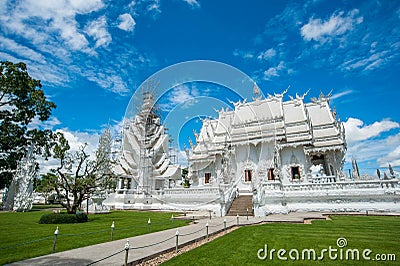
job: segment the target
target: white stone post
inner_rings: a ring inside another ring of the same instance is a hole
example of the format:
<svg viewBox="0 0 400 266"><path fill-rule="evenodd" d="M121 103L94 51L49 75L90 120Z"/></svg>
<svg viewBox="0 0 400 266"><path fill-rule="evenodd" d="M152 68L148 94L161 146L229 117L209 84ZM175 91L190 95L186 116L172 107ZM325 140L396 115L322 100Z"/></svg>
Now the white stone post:
<svg viewBox="0 0 400 266"><path fill-rule="evenodd" d="M54 253L56 248L57 237L59 233L59 230L58 225L54 233L54 239L53 244L52 253Z"/></svg>
<svg viewBox="0 0 400 266"><path fill-rule="evenodd" d="M115 225L113 220L111 227L111 232L110 241L113 241L113 236Z"/></svg>
<svg viewBox="0 0 400 266"><path fill-rule="evenodd" d="M177 255L178 252L178 248L179 242L178 237L179 239L179 230L177 230L175 236L176 234L176 251L175 249Z"/></svg>
<svg viewBox="0 0 400 266"><path fill-rule="evenodd" d="M129 240L128 238L127 241L124 247L125 251L125 258L124 265L127 266L128 262L128 255L130 247Z"/></svg>

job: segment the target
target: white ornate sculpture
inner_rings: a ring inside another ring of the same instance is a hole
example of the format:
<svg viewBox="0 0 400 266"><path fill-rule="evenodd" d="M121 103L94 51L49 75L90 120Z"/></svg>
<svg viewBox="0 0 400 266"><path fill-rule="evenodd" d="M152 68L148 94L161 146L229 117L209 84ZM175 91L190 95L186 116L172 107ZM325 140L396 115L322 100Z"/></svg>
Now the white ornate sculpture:
<svg viewBox="0 0 400 266"><path fill-rule="evenodd" d="M25 155L19 163L11 184L8 191L6 200L5 205L5 210L16 211L28 211L32 208L33 198L33 186L34 178L37 176L38 172L37 166L33 152L33 144L28 149Z"/></svg>

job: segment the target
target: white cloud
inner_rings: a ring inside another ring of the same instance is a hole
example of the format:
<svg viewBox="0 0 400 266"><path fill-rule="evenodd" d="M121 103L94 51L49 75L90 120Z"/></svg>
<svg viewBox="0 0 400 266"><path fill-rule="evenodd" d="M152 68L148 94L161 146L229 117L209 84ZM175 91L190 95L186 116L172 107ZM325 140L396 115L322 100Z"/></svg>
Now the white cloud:
<svg viewBox="0 0 400 266"><path fill-rule="evenodd" d="M196 90L192 91L192 93L188 85L180 85L171 90L171 94L169 97L169 102L173 105L184 103L193 99L197 94Z"/></svg>
<svg viewBox="0 0 400 266"><path fill-rule="evenodd" d="M182 0L194 8L200 8L200 4L199 1L195 0Z"/></svg>
<svg viewBox="0 0 400 266"><path fill-rule="evenodd" d="M61 132L68 141L70 148L71 151L76 151L80 149L83 145L87 144L87 148L85 149L89 155L94 155L95 151L97 148L98 142L100 135L101 134L93 134L85 132L74 131L70 131L70 130L65 128L63 129L56 130L56 132Z"/></svg>
<svg viewBox="0 0 400 266"><path fill-rule="evenodd" d="M354 158L360 163L368 161L377 161L383 154L387 154L391 151L390 147L386 146L385 142L386 143L385 139L369 139L360 141L355 141L348 143L346 155L346 161L351 163L351 159Z"/></svg>
<svg viewBox="0 0 400 266"><path fill-rule="evenodd" d="M158 0L152 0L154 1L150 1L150 3L147 7L147 11L150 12L154 12L156 17L160 12L161 14L160 1Z"/></svg>
<svg viewBox="0 0 400 266"><path fill-rule="evenodd" d="M345 15L344 11L334 13L329 19L324 21L319 19L310 18L309 22L301 27L301 34L304 40L309 41L314 40L323 43L327 41L331 40L331 38L345 34L347 31L351 31L355 24L359 24L363 22L363 17L358 15L359 12L356 8Z"/></svg>
<svg viewBox="0 0 400 266"><path fill-rule="evenodd" d="M183 84L175 87L166 93L163 97L167 97L159 104L160 107L166 111L170 111L175 107L180 104L183 104L182 108L188 108L192 106L192 105L196 103L196 99L195 98L200 95L200 94L198 90L195 86L188 87L190 86ZM206 91L203 91L203 95L204 93Z"/></svg>
<svg viewBox="0 0 400 266"><path fill-rule="evenodd" d="M96 42L95 47L96 48L101 46L106 47L109 45L112 40L112 38L110 34L107 30L107 21L105 16L101 16L101 17L94 21L91 21L86 27L86 32L89 36L93 37Z"/></svg>
<svg viewBox="0 0 400 266"><path fill-rule="evenodd" d="M383 167L386 168L390 164L393 166L400 166L400 134L399 132L400 124L396 122L385 120L373 123L369 125L364 125L364 122L355 118L349 118L344 124L346 132L347 147L346 158L347 165L351 162L352 158L356 158L359 165L367 165L368 168L360 169L360 171L374 173L375 168ZM396 130L395 135L388 133L382 136L382 133L390 131L391 130Z"/></svg>
<svg viewBox="0 0 400 266"><path fill-rule="evenodd" d="M87 144L85 151L90 157L92 159L94 158L96 149L97 149L100 134L96 133L93 134L85 132L75 131L71 131L67 128L56 130L56 132L61 132L68 141L70 147L70 151L74 152L80 149L83 145ZM49 157L48 160L44 160L44 158L38 158L37 160L39 164L40 168L40 173L43 174L49 172L50 170L59 166L59 160L54 159Z"/></svg>
<svg viewBox="0 0 400 266"><path fill-rule="evenodd" d="M353 90L345 90L347 91L343 91L339 93L334 94L329 98L332 100L334 100L342 97L349 94L353 93Z"/></svg>
<svg viewBox="0 0 400 266"><path fill-rule="evenodd" d="M379 159L378 160L379 165L382 167L384 167L390 164L393 166L400 166L400 142L399 144L396 149L395 149L385 156Z"/></svg>
<svg viewBox="0 0 400 266"><path fill-rule="evenodd" d="M44 56L40 53L32 49L25 46L19 44L13 40L2 36L0 36L0 48L3 50L7 50L11 51L16 54L20 57L24 59L27 59L41 63L45 63L46 61Z"/></svg>
<svg viewBox="0 0 400 266"><path fill-rule="evenodd" d="M121 95L125 95L130 91L128 90L126 82L122 79L123 78L115 73L98 72L90 70L89 70L85 73L82 73L87 79L96 83L100 86L108 90Z"/></svg>
<svg viewBox="0 0 400 266"><path fill-rule="evenodd" d="M350 144L354 143L354 142L366 140L375 137L379 136L381 133L389 131L393 129L400 128L400 124L399 123L387 120L383 120L379 122L375 122L369 125L364 125L364 122L359 119L355 118L349 118L344 124L345 129L346 133L346 141Z"/></svg>
<svg viewBox="0 0 400 266"><path fill-rule="evenodd" d="M125 14L121 14L118 18L119 21L118 28L125 31L133 31L136 24L135 20L134 20L130 14L126 13Z"/></svg>
<svg viewBox="0 0 400 266"><path fill-rule="evenodd" d="M49 120L44 121L40 121L38 117L36 116L29 125L28 128L31 129L37 128L42 129L52 129L56 126L61 124L61 123L58 118L53 116L48 119Z"/></svg>
<svg viewBox="0 0 400 266"><path fill-rule="evenodd" d="M386 153L386 155L378 159L377 161L381 167L389 166L387 165L390 164L393 166L400 166L400 133L394 136L390 136L386 139L384 144L386 147L391 148L391 152Z"/></svg>
<svg viewBox="0 0 400 266"><path fill-rule="evenodd" d="M10 4L4 9L0 10L0 22L6 30L6 32L16 34L22 36L40 49L40 45L51 44L57 47L61 45L66 45L69 49L82 51L90 54L94 52L89 47L89 43L76 20L76 15L81 15L100 10L104 5L101 0L89 0L85 1L73 0L61 0L57 1L45 0L40 1L32 0L28 0ZM46 52L45 48L41 50Z"/></svg>
<svg viewBox="0 0 400 266"><path fill-rule="evenodd" d="M234 49L233 55L239 57L243 58L244 59L250 59L254 58L254 56L253 52L249 51L244 51L237 49L235 51Z"/></svg>
<svg viewBox="0 0 400 266"><path fill-rule="evenodd" d="M257 57L258 60L269 60L273 58L277 53L275 52L277 51L272 48L269 49L259 54Z"/></svg>
<svg viewBox="0 0 400 266"><path fill-rule="evenodd" d="M357 69L368 70L372 70L378 68L385 63L391 59L393 59L387 54L389 54L389 50L385 50L385 51L376 52L371 54L363 55L364 56L354 58L343 63L340 67L344 70L349 71Z"/></svg>
<svg viewBox="0 0 400 266"><path fill-rule="evenodd" d="M275 67L271 67L265 71L264 72L264 79L266 80L270 80L271 78L280 76L281 72L286 68L285 65L286 64L282 61Z"/></svg>

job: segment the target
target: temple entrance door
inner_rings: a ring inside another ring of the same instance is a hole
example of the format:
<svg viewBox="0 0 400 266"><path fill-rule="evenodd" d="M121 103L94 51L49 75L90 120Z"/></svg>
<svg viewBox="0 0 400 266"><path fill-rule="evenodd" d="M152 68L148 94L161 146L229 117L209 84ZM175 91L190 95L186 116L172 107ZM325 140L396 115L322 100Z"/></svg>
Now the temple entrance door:
<svg viewBox="0 0 400 266"><path fill-rule="evenodd" d="M254 177L253 174L253 170L249 169L245 169L244 172L244 177L241 178L243 178L239 188L241 193L248 194L250 194L252 191L252 182Z"/></svg>
<svg viewBox="0 0 400 266"><path fill-rule="evenodd" d="M245 180L246 184L247 182L251 182L252 180L252 170L245 170Z"/></svg>

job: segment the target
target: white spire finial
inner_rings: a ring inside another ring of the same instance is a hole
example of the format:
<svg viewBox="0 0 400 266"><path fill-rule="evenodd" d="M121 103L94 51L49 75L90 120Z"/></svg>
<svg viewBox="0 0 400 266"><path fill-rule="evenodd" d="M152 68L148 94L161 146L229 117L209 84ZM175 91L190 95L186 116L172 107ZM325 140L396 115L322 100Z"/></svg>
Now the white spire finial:
<svg viewBox="0 0 400 266"><path fill-rule="evenodd" d="M257 97L260 95L260 90L257 84L256 85L256 81L255 83L254 81L253 92L256 98Z"/></svg>

